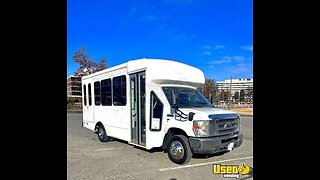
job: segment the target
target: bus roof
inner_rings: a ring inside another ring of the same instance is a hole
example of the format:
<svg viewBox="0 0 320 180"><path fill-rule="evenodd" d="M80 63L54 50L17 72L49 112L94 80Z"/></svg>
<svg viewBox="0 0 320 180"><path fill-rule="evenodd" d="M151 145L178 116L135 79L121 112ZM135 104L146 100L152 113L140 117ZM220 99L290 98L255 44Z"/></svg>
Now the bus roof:
<svg viewBox="0 0 320 180"><path fill-rule="evenodd" d="M115 71L121 69L126 68L128 74L129 74L141 71L146 70L147 81L152 82L158 84L171 84L188 85L197 87L205 83L205 78L203 72L199 69L189 65L178 62L173 60L155 59L145 59L141 59L131 60L125 63L112 67L108 68L92 74L85 76L83 76L83 80L103 74Z"/></svg>

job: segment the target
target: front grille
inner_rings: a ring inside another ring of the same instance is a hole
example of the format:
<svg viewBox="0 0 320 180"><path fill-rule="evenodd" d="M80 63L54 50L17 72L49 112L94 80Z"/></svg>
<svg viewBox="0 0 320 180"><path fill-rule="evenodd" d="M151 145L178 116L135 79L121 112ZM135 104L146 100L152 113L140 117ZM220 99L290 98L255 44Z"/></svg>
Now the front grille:
<svg viewBox="0 0 320 180"><path fill-rule="evenodd" d="M240 122L238 118L239 118L237 114L221 114L217 115L210 115L209 118L211 118L212 123L210 123L211 127L211 132L214 132L215 135L224 135L233 133L239 131L239 124Z"/></svg>
<svg viewBox="0 0 320 180"><path fill-rule="evenodd" d="M218 125L219 135L223 134L227 134L231 133L235 131L237 127L236 119L222 119L220 120L216 120L216 121Z"/></svg>

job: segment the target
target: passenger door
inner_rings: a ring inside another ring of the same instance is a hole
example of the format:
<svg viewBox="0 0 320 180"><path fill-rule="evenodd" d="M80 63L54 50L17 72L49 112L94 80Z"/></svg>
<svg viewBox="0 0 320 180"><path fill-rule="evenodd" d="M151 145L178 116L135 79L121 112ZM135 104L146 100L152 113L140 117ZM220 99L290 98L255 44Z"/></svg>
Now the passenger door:
<svg viewBox="0 0 320 180"><path fill-rule="evenodd" d="M130 74L130 100L131 122L131 143L139 144L145 146L146 142L146 127L145 110L146 112L145 105L145 99L146 101L145 94L146 96L145 87L145 71L141 71L143 72L133 73L135 74Z"/></svg>

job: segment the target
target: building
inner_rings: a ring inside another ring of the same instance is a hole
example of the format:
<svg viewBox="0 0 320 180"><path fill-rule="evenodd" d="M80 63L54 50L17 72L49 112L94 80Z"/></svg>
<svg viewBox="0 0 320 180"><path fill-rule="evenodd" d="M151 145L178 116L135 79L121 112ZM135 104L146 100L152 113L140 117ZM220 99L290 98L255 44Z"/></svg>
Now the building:
<svg viewBox="0 0 320 180"><path fill-rule="evenodd" d="M249 90L251 91L249 96L245 97L247 98L245 99L252 100L253 96L252 98L253 82L253 78L239 78L237 79L229 79L222 81L218 81L216 82L219 90L222 91L231 91L231 96L234 96L235 92L238 92L240 95L241 90L244 90L247 95ZM232 99L233 101L233 98Z"/></svg>
<svg viewBox="0 0 320 180"><path fill-rule="evenodd" d="M229 79L222 81L217 81L217 85L219 90L230 91L231 88L231 94L234 94L236 92L240 92L242 90L246 90L250 88L253 88L253 78L246 78L248 79L242 78L238 78L240 79Z"/></svg>
<svg viewBox="0 0 320 180"><path fill-rule="evenodd" d="M81 90L81 77L71 76L70 75L67 79L67 96L70 97L81 97L82 93L81 92L82 88Z"/></svg>

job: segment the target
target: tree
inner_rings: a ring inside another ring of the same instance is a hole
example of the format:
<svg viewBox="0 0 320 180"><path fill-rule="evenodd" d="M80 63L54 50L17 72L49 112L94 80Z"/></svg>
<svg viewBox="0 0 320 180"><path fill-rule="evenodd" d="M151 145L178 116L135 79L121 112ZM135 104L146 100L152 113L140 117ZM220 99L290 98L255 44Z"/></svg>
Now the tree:
<svg viewBox="0 0 320 180"><path fill-rule="evenodd" d="M248 86L248 87L245 91L246 94L244 95L250 99L251 102L253 98L253 86Z"/></svg>
<svg viewBox="0 0 320 180"><path fill-rule="evenodd" d="M240 102L243 102L245 99L245 91L244 90L240 90Z"/></svg>
<svg viewBox="0 0 320 180"><path fill-rule="evenodd" d="M107 63L107 59L104 57L103 56L99 62L99 63L94 62L88 55L87 50L86 48L81 48L77 50L76 50L73 56L72 55L72 60L80 65L80 66L76 71L74 74L76 75L74 76L82 76L94 73L95 72L105 69L108 67Z"/></svg>
<svg viewBox="0 0 320 180"><path fill-rule="evenodd" d="M229 104L229 100L231 100L230 97L231 99L231 94L230 90L228 90L224 92L225 101Z"/></svg>
<svg viewBox="0 0 320 180"><path fill-rule="evenodd" d="M104 57L101 58L99 63L95 63L96 71L99 71L107 68L107 59Z"/></svg>
<svg viewBox="0 0 320 180"><path fill-rule="evenodd" d="M225 95L224 90L221 90L220 94L219 95L219 99L220 101L224 101L224 93Z"/></svg>
<svg viewBox="0 0 320 180"><path fill-rule="evenodd" d="M228 103L231 96L231 92L228 90L221 90L219 97L220 101L223 101Z"/></svg>
<svg viewBox="0 0 320 180"><path fill-rule="evenodd" d="M239 92L237 90L234 94L233 98L234 98L236 102L238 101L239 97Z"/></svg>
<svg viewBox="0 0 320 180"><path fill-rule="evenodd" d="M215 81L213 80L215 79L207 79L206 77L205 82L206 83L198 88L204 95L207 99L210 99L212 95L213 101L218 101L219 99L219 92L218 87Z"/></svg>

